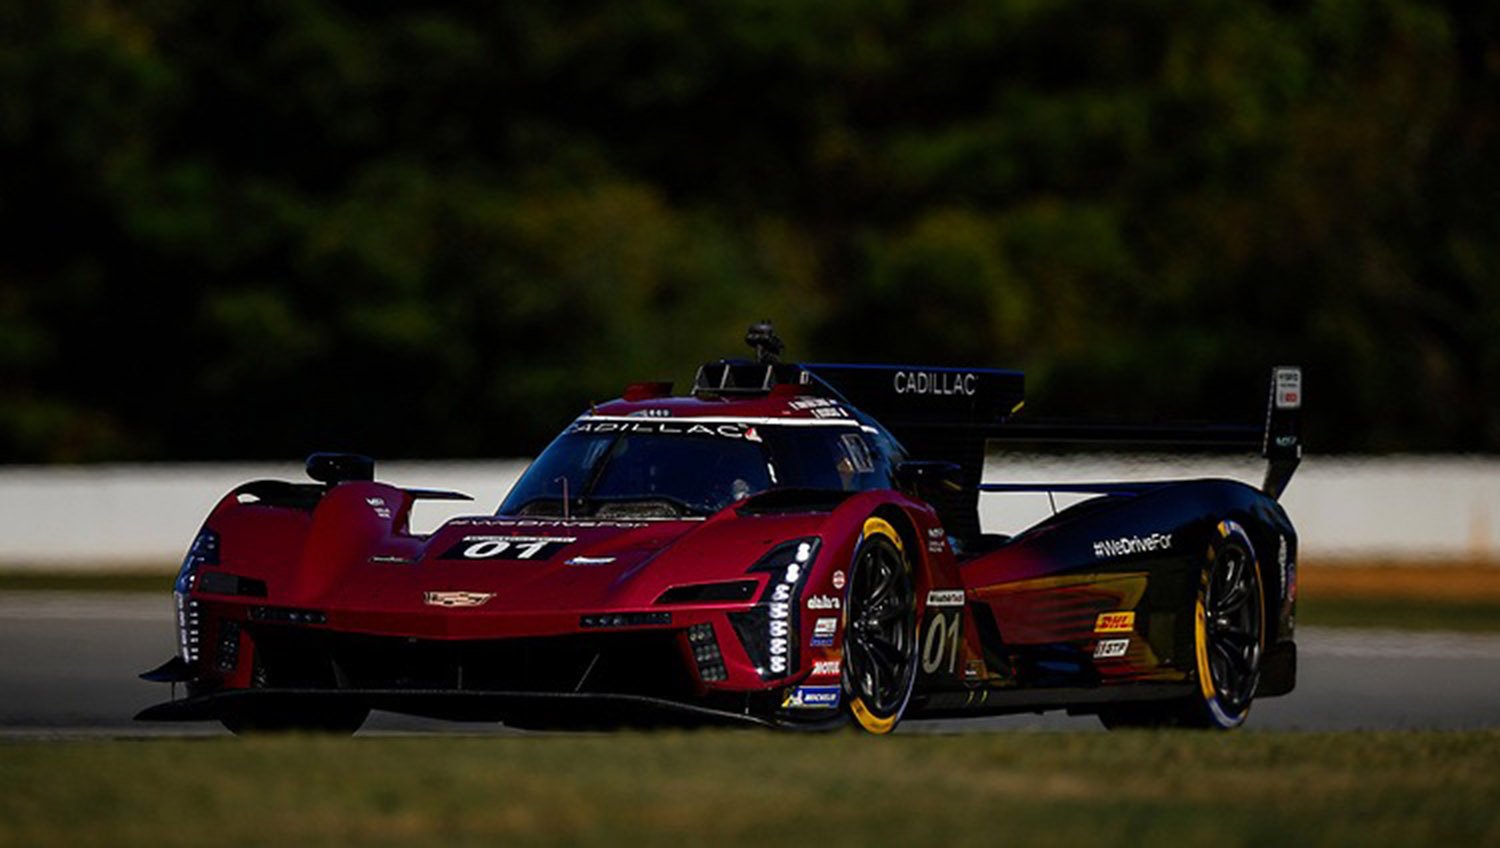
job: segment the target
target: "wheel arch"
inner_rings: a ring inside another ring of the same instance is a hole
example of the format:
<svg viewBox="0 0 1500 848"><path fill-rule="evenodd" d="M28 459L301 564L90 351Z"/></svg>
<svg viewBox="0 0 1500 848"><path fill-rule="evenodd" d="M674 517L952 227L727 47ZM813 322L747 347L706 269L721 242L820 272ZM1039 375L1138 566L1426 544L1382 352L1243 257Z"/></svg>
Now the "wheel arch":
<svg viewBox="0 0 1500 848"><path fill-rule="evenodd" d="M868 517L881 519L890 524L900 538L902 548L912 567L914 584L917 593L917 606L919 614L925 605L925 595L932 585L931 563L916 529L916 523L906 511L896 504L887 502L877 506Z"/></svg>

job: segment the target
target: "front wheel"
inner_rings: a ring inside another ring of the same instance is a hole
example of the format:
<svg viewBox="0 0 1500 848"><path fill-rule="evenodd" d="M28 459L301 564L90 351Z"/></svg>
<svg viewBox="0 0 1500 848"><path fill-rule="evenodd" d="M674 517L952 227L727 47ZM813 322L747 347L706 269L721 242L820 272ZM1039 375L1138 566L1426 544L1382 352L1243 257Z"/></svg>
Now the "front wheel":
<svg viewBox="0 0 1500 848"><path fill-rule="evenodd" d="M845 609L843 686L851 717L858 726L871 733L884 734L893 731L910 698L915 681L917 661L915 588L911 565L904 552L901 539L889 521L872 517L865 522L851 571L848 599Z"/></svg>
<svg viewBox="0 0 1500 848"><path fill-rule="evenodd" d="M1118 704L1100 709L1100 721L1108 728L1177 726L1227 730L1240 726L1247 716L1260 678L1260 667L1265 641L1264 597L1259 566L1249 536L1236 522L1225 520L1217 525L1215 538L1209 549L1194 609L1195 668L1199 691L1184 699L1163 703Z"/></svg>

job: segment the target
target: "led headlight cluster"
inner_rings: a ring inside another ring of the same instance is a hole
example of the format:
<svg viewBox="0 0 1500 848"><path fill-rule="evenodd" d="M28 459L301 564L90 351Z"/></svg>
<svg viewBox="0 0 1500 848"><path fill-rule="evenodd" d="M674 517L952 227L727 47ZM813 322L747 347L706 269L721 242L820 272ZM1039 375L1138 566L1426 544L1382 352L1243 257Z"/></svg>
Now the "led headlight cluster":
<svg viewBox="0 0 1500 848"><path fill-rule="evenodd" d="M721 652L716 640L712 624L705 622L691 626L688 631L688 638L698 670L700 678L705 682L714 682L727 680L727 673Z"/></svg>
<svg viewBox="0 0 1500 848"><path fill-rule="evenodd" d="M217 532L204 527L194 539L184 559L174 586L176 592L185 594L191 590L193 578L203 565L219 565L220 541Z"/></svg>
<svg viewBox="0 0 1500 848"><path fill-rule="evenodd" d="M797 668L797 635L799 631L799 600L820 546L818 537L805 537L777 545L751 568L750 572L770 572L771 578L753 610L747 612L729 614L732 624L763 679L769 680L787 676Z"/></svg>
<svg viewBox="0 0 1500 848"><path fill-rule="evenodd" d="M174 598L176 606L179 654L183 660L189 663L196 662L199 656L201 636L201 614L198 603L188 599L194 578L202 565L217 565L219 561L219 535L212 530L204 527L194 539L185 557L174 585Z"/></svg>
<svg viewBox="0 0 1500 848"><path fill-rule="evenodd" d="M184 594L177 592L173 594L176 602L179 650L179 654L186 663L195 663L199 656L202 626L201 610L197 601L187 600Z"/></svg>
<svg viewBox="0 0 1500 848"><path fill-rule="evenodd" d="M798 597L817 546L817 539L796 540L771 553L779 555L770 565L774 575L779 573L779 579L774 579L769 587L770 596L767 606L769 621L769 671L777 676L789 673L794 656L794 616Z"/></svg>

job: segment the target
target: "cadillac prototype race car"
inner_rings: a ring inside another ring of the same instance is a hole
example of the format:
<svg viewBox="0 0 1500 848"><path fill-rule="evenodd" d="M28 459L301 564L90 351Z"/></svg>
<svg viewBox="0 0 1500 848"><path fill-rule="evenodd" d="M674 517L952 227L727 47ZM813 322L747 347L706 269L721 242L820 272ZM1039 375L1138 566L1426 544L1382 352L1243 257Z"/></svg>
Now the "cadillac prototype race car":
<svg viewBox="0 0 1500 848"><path fill-rule="evenodd" d="M408 519L415 500L468 496L377 483L372 460L351 454L314 454L306 464L313 482L255 481L234 488L208 516L175 581L180 653L144 678L173 684L173 699L140 712L141 720L217 719L232 730L307 729L353 732L372 709L532 728L723 722L812 729L852 723L872 733L889 733L900 720L1059 710L1098 716L1108 727L1172 725L1227 729L1243 723L1254 699L1293 690L1297 536L1278 499L1300 461L1301 370L1276 367L1264 426L1133 428L1023 423L1023 375L994 369L783 363L779 341L765 323L750 330L757 358L703 364L688 395L672 396L670 383L641 383L579 415L530 465L493 515L455 518L428 535L410 532ZM1227 479L1049 484L980 482L987 441L1136 443L1260 449L1270 462L1260 489ZM1013 536L981 533L977 503L984 492L1071 492L1079 501Z"/></svg>

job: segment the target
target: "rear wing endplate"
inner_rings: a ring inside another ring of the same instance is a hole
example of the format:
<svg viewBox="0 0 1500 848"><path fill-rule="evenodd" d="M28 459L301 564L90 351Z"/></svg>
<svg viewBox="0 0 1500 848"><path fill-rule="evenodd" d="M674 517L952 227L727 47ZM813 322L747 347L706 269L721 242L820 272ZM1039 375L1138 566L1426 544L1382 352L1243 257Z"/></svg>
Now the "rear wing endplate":
<svg viewBox="0 0 1500 848"><path fill-rule="evenodd" d="M1302 376L1300 366L1280 366L1273 369L1270 395L1261 453L1269 461L1262 489L1273 498L1279 499L1300 463L1302 455L1300 427L1300 411L1302 399Z"/></svg>

